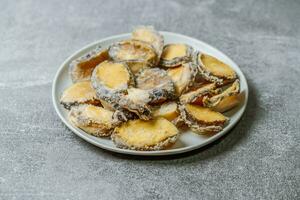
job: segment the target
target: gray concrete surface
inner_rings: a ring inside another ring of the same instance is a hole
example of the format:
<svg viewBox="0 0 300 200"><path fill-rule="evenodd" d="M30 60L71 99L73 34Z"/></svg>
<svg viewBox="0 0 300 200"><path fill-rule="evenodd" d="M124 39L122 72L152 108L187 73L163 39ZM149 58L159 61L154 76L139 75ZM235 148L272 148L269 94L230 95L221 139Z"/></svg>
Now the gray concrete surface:
<svg viewBox="0 0 300 200"><path fill-rule="evenodd" d="M300 121L300 92L299 88L300 64L300 1L217 1L213 0L193 1L95 1L18 1L0 0L0 27L0 194L0 199L166 199L299 199L300 175ZM181 33L203 40L222 50L238 63L248 79L250 88L250 99L245 115L237 126L226 136L206 148L183 155L149 160L145 158L116 155L92 146L76 136L64 126L54 111L51 100L51 83L60 63L72 53L83 46L103 37L130 31L134 25L149 24L154 25L157 29Z"/></svg>

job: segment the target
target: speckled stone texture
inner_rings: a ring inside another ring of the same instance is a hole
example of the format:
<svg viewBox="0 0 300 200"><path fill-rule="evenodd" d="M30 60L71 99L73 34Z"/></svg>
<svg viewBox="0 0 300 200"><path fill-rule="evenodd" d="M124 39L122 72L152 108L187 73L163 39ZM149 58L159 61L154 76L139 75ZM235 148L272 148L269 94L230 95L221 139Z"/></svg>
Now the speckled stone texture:
<svg viewBox="0 0 300 200"><path fill-rule="evenodd" d="M300 199L300 193L300 92L299 88L300 70L300 1L240 1L236 0L220 1L211 0L199 1L158 1L114 1L103 0L85 1L20 1L0 0L0 27L0 191L0 199L23 199L27 200L42 199L181 199ZM220 140L205 148L184 155L151 159L113 154L95 147L76 136L60 121L53 108L51 98L51 83L60 64L72 53L87 44L104 37L131 31L134 25L154 25L157 29L179 33L194 37L213 45L231 57L241 68L247 77L250 89L250 97L247 109L242 119L232 131Z"/></svg>

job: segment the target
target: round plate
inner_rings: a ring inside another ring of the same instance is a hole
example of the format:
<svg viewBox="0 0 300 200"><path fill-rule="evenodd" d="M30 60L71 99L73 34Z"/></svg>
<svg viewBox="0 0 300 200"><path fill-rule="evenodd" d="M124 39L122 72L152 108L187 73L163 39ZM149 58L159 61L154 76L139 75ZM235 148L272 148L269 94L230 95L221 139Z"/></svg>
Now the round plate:
<svg viewBox="0 0 300 200"><path fill-rule="evenodd" d="M169 149L157 151L137 151L117 148L109 138L100 138L89 135L80 129L72 125L67 118L67 112L59 102L60 97L64 90L72 84L68 71L69 63L74 59L86 53L99 45L103 47L107 47L111 44L118 41L130 38L131 34L128 33L105 38L88 45L76 52L64 61L57 72L53 82L52 95L54 107L57 113L66 126L70 129L77 135L87 141L97 146L110 151L126 154L150 156L160 155L166 155L177 154L193 150L204 146L216 140L226 133L238 122L245 110L248 98L248 86L244 75L236 63L235 63L222 52L207 44L199 40L175 33L165 32L160 32L164 37L166 43L184 43L193 47L194 49L214 56L231 66L235 70L239 77L240 81L240 89L244 97L239 106L224 114L230 118L230 121L222 131L213 135L198 135L190 131L183 132L175 144Z"/></svg>

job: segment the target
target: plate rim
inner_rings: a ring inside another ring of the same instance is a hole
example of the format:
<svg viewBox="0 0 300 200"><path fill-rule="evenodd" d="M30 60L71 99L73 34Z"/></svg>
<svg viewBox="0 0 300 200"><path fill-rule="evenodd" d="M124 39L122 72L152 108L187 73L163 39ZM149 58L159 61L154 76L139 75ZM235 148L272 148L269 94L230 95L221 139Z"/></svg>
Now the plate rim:
<svg viewBox="0 0 300 200"><path fill-rule="evenodd" d="M107 40L111 40L128 36L130 36L130 33L125 33L106 37L88 44L73 53L64 60L56 72L54 78L52 85L52 102L55 110L59 117L66 126L74 133L81 138L90 143L94 145L103 149L117 153L125 154L129 155L148 156L159 156L179 154L194 150L205 146L215 141L227 133L239 122L241 118L244 114L248 103L249 89L247 81L245 76L240 67L229 57L224 53L213 46L207 43L197 39L182 34L164 31L158 31L164 35L171 35L184 38L193 42L200 43L210 48L215 51L219 52L227 59L238 67L242 79L245 84L245 95L244 104L240 107L241 113L237 118L235 123L230 123L220 132L210 137L209 139L202 143L184 147L176 149L172 149L152 151L138 151L126 149L122 149L117 147L111 147L106 145L100 144L94 140L81 133L67 121L60 111L58 107L61 105L55 101L60 98L57 97L56 87L58 83L58 79L63 70L68 62L74 58L77 55L89 48L103 42Z"/></svg>

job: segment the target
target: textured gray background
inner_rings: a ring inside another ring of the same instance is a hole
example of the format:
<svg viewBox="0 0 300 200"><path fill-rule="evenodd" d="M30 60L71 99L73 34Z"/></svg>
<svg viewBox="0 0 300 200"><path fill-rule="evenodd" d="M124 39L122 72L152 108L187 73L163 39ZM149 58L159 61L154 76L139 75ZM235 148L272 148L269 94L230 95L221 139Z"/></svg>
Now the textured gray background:
<svg viewBox="0 0 300 200"><path fill-rule="evenodd" d="M299 199L300 175L300 125L299 121L300 107L299 77L300 73L300 1L217 1L213 0L199 1L88 1L1 1L0 24L0 193L0 199ZM65 58L84 45L104 37L130 31L135 25L152 24L158 29L185 34L202 40L222 50L238 63L247 77L250 88L250 97L248 107L244 116L238 125L226 136L206 148L185 155L149 160L138 157L129 157L113 154L90 145L76 136L64 126L54 111L51 100L51 83L58 68Z"/></svg>

